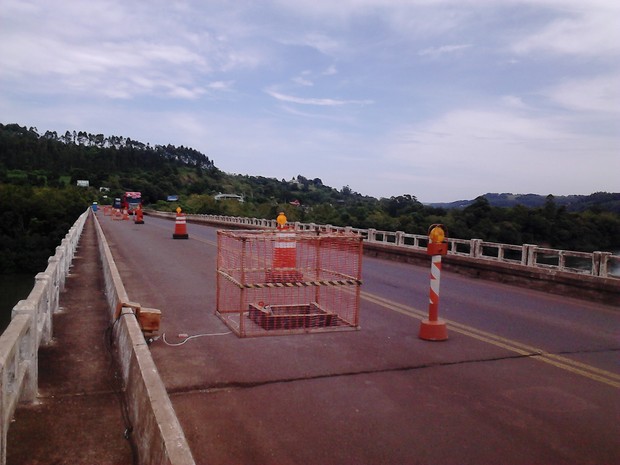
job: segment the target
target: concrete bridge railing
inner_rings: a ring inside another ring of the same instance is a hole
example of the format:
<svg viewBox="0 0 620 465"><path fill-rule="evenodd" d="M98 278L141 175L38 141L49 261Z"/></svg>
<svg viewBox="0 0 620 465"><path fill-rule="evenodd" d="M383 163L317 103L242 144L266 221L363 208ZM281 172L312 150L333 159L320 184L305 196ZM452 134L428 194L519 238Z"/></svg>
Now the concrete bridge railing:
<svg viewBox="0 0 620 465"><path fill-rule="evenodd" d="M49 258L45 271L36 275L34 286L27 299L19 301L12 310L12 319L5 331L0 336L0 463L4 465L6 461L7 439L8 429L19 401L36 401L38 381L38 349L52 340L52 315L59 310L59 294L63 289L89 210L83 213L74 224L56 249L55 255Z"/></svg>
<svg viewBox="0 0 620 465"><path fill-rule="evenodd" d="M607 252L597 252L589 253L546 248L531 244L517 245L489 242L478 239L467 240L450 238L448 254L443 260L444 268L456 272L486 279L585 299L589 299L617 305L620 300L620 275L613 270L620 270L620 257ZM408 234L401 231L396 232L295 222L292 227L297 230L316 230L332 232L342 231L359 233L364 239L364 254L414 263L426 263L430 258L425 254L429 238L424 235ZM187 221L208 224L225 228L274 228L278 225L275 220L215 215L187 214ZM150 215L174 219L175 213L148 211Z"/></svg>
<svg viewBox="0 0 620 465"><path fill-rule="evenodd" d="M532 244L516 245L483 241L479 239L468 240L448 238L449 246L448 255L468 257L476 259L518 264L529 267L608 278L620 278L620 256L607 252L579 252L541 247ZM365 229L296 222L292 224L296 230L318 230L330 232L345 231L360 234L364 239L365 244L380 244L417 250L425 251L428 243L428 237L424 235L409 234L401 231L392 232L373 229ZM187 219L191 221L204 222L226 226L261 228L273 228L277 226L276 220L215 215L188 214ZM174 218L174 213L148 211L148 214ZM619 270L617 275L611 270Z"/></svg>
<svg viewBox="0 0 620 465"><path fill-rule="evenodd" d="M95 215L93 215L98 238L100 256L102 260L106 294L112 323L117 362L120 368L127 403L138 457L138 463L145 464L180 465L195 465L190 449L154 362L134 312L139 305L129 300L105 237ZM85 222L92 211L89 207L78 219L56 250L56 254L48 260L49 264L45 271L37 275L33 289L27 299L21 301L13 308L12 319L7 328L0 336L0 465L6 464L8 429L19 402L36 402L38 383L38 351L40 346L50 342L53 334L53 314L59 310L59 296L64 286Z"/></svg>

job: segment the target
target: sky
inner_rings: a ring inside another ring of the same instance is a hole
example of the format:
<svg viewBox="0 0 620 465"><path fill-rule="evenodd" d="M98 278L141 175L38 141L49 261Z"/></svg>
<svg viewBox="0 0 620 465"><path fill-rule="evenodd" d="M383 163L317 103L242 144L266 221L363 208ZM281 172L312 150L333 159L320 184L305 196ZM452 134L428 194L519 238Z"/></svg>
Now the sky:
<svg viewBox="0 0 620 465"><path fill-rule="evenodd" d="M0 0L0 122L63 133L67 130L128 137L152 145L181 145L201 151L224 172L289 180L300 175L339 189L346 186L358 193L379 198L409 194L426 203L472 199L487 192L523 194L560 195L620 192L620 2L614 0L314 0Z"/></svg>

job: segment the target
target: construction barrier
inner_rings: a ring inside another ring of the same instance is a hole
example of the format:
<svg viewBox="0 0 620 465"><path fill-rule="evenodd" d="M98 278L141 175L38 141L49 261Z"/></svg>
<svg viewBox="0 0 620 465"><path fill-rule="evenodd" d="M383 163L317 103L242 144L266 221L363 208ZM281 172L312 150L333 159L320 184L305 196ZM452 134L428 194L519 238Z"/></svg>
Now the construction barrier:
<svg viewBox="0 0 620 465"><path fill-rule="evenodd" d="M143 213L141 206L140 206L135 210L134 215L134 223L137 224L144 224Z"/></svg>
<svg viewBox="0 0 620 465"><path fill-rule="evenodd" d="M187 231L186 216L178 210L176 217L175 225L175 229L173 235L173 239L188 239L189 237Z"/></svg>
<svg viewBox="0 0 620 465"><path fill-rule="evenodd" d="M216 313L233 332L241 337L262 336L359 329L359 311L362 253L362 236L350 233L332 233L286 230L248 231L218 230L217 286Z"/></svg>

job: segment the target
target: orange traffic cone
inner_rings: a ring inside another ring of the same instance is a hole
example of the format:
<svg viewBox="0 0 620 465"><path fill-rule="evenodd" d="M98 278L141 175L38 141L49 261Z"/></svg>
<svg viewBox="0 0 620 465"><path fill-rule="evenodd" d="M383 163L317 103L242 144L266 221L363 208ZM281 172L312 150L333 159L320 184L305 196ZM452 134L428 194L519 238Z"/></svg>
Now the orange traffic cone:
<svg viewBox="0 0 620 465"><path fill-rule="evenodd" d="M123 209L122 220L129 220L129 217L127 209Z"/></svg>
<svg viewBox="0 0 620 465"><path fill-rule="evenodd" d="M137 224L144 224L142 208L139 206L135 211L135 216L134 223Z"/></svg>
<svg viewBox="0 0 620 465"><path fill-rule="evenodd" d="M188 236L186 224L186 219L185 215L181 213L181 209L178 207L175 225L175 230L173 234L173 239L188 239Z"/></svg>
<svg viewBox="0 0 620 465"><path fill-rule="evenodd" d="M297 270L296 263L296 257L297 253L296 246L296 235L294 231L288 231L286 224L287 220L284 213L280 213L277 219L278 226L278 230L275 235L273 255L272 269L268 270L266 278L267 282L296 282L302 280L302 273Z"/></svg>

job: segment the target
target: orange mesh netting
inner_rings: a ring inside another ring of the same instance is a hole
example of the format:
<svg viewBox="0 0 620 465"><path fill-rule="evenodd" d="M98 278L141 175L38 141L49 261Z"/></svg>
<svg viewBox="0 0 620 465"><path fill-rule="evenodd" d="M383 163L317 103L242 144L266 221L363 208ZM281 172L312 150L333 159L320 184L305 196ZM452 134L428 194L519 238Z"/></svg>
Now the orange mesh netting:
<svg viewBox="0 0 620 465"><path fill-rule="evenodd" d="M301 333L350 329L359 329L359 294L361 282L362 238L357 234L278 230L274 231L218 231L217 291L216 314L240 337L266 335Z"/></svg>

